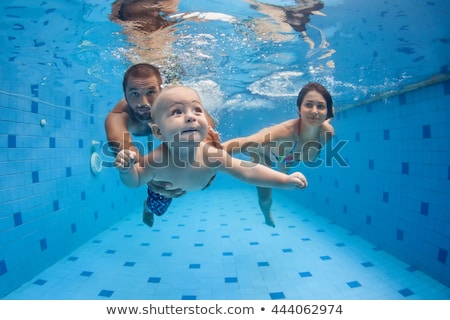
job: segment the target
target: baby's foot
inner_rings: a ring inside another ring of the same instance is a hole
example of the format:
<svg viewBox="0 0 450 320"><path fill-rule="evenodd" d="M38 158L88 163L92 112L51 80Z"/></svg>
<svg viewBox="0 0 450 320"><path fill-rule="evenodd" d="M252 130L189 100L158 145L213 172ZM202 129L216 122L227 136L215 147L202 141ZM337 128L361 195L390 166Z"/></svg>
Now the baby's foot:
<svg viewBox="0 0 450 320"><path fill-rule="evenodd" d="M268 215L264 215L265 217L265 224L269 226L274 228L275 226L275 224L273 220L271 212L269 212Z"/></svg>
<svg viewBox="0 0 450 320"><path fill-rule="evenodd" d="M143 221L147 226L152 227L154 222L154 215L148 208L146 201L144 201L143 217Z"/></svg>

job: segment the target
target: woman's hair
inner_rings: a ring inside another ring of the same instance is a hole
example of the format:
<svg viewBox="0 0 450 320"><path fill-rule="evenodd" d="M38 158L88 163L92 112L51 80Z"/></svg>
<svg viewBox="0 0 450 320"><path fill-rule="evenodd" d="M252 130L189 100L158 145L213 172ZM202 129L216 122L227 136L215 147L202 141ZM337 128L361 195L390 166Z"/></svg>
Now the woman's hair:
<svg viewBox="0 0 450 320"><path fill-rule="evenodd" d="M162 77L160 72L159 69L152 65L147 63L139 63L130 67L126 72L124 76L122 86L123 84L123 88L124 94L126 91L126 87L130 76L136 78L143 78L156 77L159 85L160 87L162 83Z"/></svg>
<svg viewBox="0 0 450 320"><path fill-rule="evenodd" d="M326 118L328 119L333 117L334 116L333 107L333 103L332 98L330 94L326 88L320 84L316 82L310 82L304 86L300 91L298 95L297 102L297 106L300 111L301 105L306 94L311 91L316 91L321 94L324 98L326 102L327 111L327 115Z"/></svg>

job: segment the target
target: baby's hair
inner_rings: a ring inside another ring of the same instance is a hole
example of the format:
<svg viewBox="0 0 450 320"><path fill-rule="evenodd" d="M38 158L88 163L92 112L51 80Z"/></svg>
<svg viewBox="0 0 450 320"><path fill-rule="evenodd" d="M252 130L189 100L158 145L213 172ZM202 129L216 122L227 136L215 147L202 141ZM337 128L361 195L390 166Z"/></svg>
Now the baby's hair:
<svg viewBox="0 0 450 320"><path fill-rule="evenodd" d="M158 97L156 98L150 111L151 113L151 121L154 122L154 118L155 110L157 110L165 93L173 89L182 88L184 88L190 90L196 94L201 102L201 99L199 93L194 89L188 86L177 84L171 84L164 87Z"/></svg>

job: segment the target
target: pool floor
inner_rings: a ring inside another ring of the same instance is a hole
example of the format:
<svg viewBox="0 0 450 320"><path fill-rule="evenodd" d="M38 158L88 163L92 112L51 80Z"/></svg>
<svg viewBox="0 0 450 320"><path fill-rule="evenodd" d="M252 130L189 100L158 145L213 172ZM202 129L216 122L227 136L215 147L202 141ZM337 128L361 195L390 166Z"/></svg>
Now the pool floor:
<svg viewBox="0 0 450 320"><path fill-rule="evenodd" d="M203 192L194 192L173 201L169 211L162 217L156 217L153 229L141 223L141 211L137 208L125 219L97 236L8 295L3 299L43 299L47 300L68 299L104 299L125 300L130 299L187 300L192 299L203 300L330 299L340 300L347 299L393 300L400 299L450 299L450 288L395 258L366 241L296 203L290 201L280 192L274 192L273 214L277 225L274 229L263 224L263 217L258 208L255 188L238 185L234 188L220 189L220 184L216 183Z"/></svg>

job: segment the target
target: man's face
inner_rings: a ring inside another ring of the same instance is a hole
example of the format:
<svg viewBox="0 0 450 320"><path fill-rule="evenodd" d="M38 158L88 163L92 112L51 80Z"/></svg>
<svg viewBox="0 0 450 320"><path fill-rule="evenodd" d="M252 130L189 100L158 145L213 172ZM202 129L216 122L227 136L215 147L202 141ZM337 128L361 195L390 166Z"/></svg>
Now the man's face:
<svg viewBox="0 0 450 320"><path fill-rule="evenodd" d="M143 121L150 121L150 109L155 100L160 92L160 85L156 77L152 76L154 77L144 78L129 77L126 87L125 92L125 98L127 102L131 112L138 120Z"/></svg>

